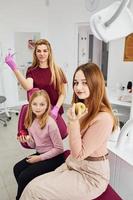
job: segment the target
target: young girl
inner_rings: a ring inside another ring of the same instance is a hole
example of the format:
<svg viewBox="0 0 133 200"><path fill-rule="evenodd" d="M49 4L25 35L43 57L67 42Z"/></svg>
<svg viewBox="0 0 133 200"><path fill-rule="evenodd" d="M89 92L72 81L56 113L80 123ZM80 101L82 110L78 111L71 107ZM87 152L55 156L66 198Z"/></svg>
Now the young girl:
<svg viewBox="0 0 133 200"><path fill-rule="evenodd" d="M52 116L56 119L58 115L58 113L62 114L63 112L63 108L62 106L64 102L65 96L65 86L67 82L66 78L63 72L59 66L55 63L53 56L52 49L50 44L47 40L43 39L39 39L41 40L36 41L35 46L33 53L33 59L32 66L28 68L26 75L26 78L24 77L17 67L17 65L14 61L12 55L8 54L5 59L5 63L11 68L16 76L16 77L22 86L26 91L30 91L33 88L37 88L46 90L48 92L52 106Z"/></svg>
<svg viewBox="0 0 133 200"><path fill-rule="evenodd" d="M117 124L117 122L114 116L110 105L106 96L105 89L105 85L102 73L97 65L92 63L89 63L82 65L77 68L73 78L73 88L74 92L73 97L73 103L82 102L86 105L87 111L81 116L75 114L75 104L69 109L67 114L68 118L69 141L71 150L71 154L66 160L66 162L54 171L36 178L29 183L22 194L20 200L37 200L41 199L46 200L90 200L94 199L103 193L106 189L109 182L109 166L107 144L108 139L110 135L115 128Z"/></svg>
<svg viewBox="0 0 133 200"><path fill-rule="evenodd" d="M16 180L18 184L18 190L16 199L18 200L19 199L24 188L32 179L42 174L52 171L59 166L64 162L63 149L63 142L56 123L54 119L50 117L49 112L50 114L50 100L48 94L43 90L38 90L33 93L30 98L27 112L25 120L25 126L28 130L29 134L28 136L21 136L17 139L21 142L27 142L30 147L35 148L36 152L35 154L31 155L17 163L14 167L14 173Z"/></svg>

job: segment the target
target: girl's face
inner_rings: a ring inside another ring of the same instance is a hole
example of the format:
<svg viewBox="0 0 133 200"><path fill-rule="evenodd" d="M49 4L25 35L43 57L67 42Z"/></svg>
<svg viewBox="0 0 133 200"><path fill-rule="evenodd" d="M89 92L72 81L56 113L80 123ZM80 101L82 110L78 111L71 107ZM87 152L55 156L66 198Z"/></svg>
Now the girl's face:
<svg viewBox="0 0 133 200"><path fill-rule="evenodd" d="M74 91L76 95L79 99L85 99L89 97L90 95L90 91L88 87L86 79L83 72L81 71L83 70L80 70L76 72L74 80Z"/></svg>
<svg viewBox="0 0 133 200"><path fill-rule="evenodd" d="M43 45L38 45L36 49L36 55L40 63L44 63L47 62L49 54L48 49L46 45L42 44Z"/></svg>
<svg viewBox="0 0 133 200"><path fill-rule="evenodd" d="M42 96L37 96L39 97L35 97L32 102L31 105L32 111L36 116L38 118L42 116L46 110L47 106L47 104L46 99Z"/></svg>

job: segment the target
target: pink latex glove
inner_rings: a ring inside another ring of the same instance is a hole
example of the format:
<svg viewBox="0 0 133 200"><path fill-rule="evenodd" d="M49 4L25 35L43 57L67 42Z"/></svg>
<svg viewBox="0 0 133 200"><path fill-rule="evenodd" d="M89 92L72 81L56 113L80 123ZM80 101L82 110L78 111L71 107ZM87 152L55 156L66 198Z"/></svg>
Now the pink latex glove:
<svg viewBox="0 0 133 200"><path fill-rule="evenodd" d="M17 66L14 60L13 61L13 56L14 54L11 55L10 52L5 58L5 62L13 71L18 68L17 67Z"/></svg>
<svg viewBox="0 0 133 200"><path fill-rule="evenodd" d="M51 116L56 120L58 116L58 114L59 108L56 106L55 105L51 111Z"/></svg>

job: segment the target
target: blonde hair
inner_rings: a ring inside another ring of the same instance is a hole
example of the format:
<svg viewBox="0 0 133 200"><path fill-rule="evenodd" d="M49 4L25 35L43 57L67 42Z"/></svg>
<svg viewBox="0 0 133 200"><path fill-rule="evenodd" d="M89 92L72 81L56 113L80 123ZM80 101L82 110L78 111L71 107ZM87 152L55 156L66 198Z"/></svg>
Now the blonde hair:
<svg viewBox="0 0 133 200"><path fill-rule="evenodd" d="M43 114L39 120L40 128L43 129L45 127L47 119L48 119L51 108L51 106L49 96L46 91L42 90L37 90L39 91L35 91L31 96L29 100L29 103L28 108L26 114L25 121L24 119L24 124L26 128L30 127L32 125L33 121L36 117L34 113L32 111L32 106L31 106L34 99L39 96L43 96L45 98L47 105L46 111Z"/></svg>
<svg viewBox="0 0 133 200"><path fill-rule="evenodd" d="M60 95L63 91L62 84L67 82L66 77L60 67L55 63L52 50L50 43L46 40L45 39L41 39L37 41L36 40L35 47L33 53L33 58L32 67L30 67L30 69L36 67L40 66L38 65L40 64L38 58L37 60L36 51L38 46L41 45L46 45L48 50L49 55L48 58L48 63L47 63L50 68L51 72L51 83L53 83L55 88L57 88L57 92L58 90Z"/></svg>
<svg viewBox="0 0 133 200"><path fill-rule="evenodd" d="M85 104L88 109L88 113L84 119L85 120L81 121L81 130L87 127L90 122L96 117L99 112L108 112L112 116L113 122L113 129L114 131L118 124L118 121L114 115L110 104L107 97L106 93L105 82L103 76L103 75L100 69L96 64L92 63L87 63L78 67L75 72L73 78L73 88L74 86L74 81L76 73L80 70L82 71L86 79L88 87L90 91L90 95L86 101L87 103ZM72 103L81 101L81 99L80 101L74 92L73 95Z"/></svg>

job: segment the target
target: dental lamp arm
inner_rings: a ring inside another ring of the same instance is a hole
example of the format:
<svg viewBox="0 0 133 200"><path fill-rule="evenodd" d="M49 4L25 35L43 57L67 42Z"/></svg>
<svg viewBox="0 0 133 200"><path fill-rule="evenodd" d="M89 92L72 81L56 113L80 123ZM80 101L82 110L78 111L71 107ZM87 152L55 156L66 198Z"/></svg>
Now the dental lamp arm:
<svg viewBox="0 0 133 200"><path fill-rule="evenodd" d="M133 121L133 86L132 88L132 97L131 106L130 115L130 119L132 119Z"/></svg>
<svg viewBox="0 0 133 200"><path fill-rule="evenodd" d="M121 146L123 143L124 142L125 142L128 136L129 138L131 133L132 135L133 125L133 120L131 120L133 119L129 120L125 123L120 132L117 142L117 147Z"/></svg>
<svg viewBox="0 0 133 200"><path fill-rule="evenodd" d="M123 0L119 7L114 14L108 21L104 23L105 27L107 27L111 25L115 20L118 16L119 17L120 14L125 7L126 6L127 6L130 0Z"/></svg>

